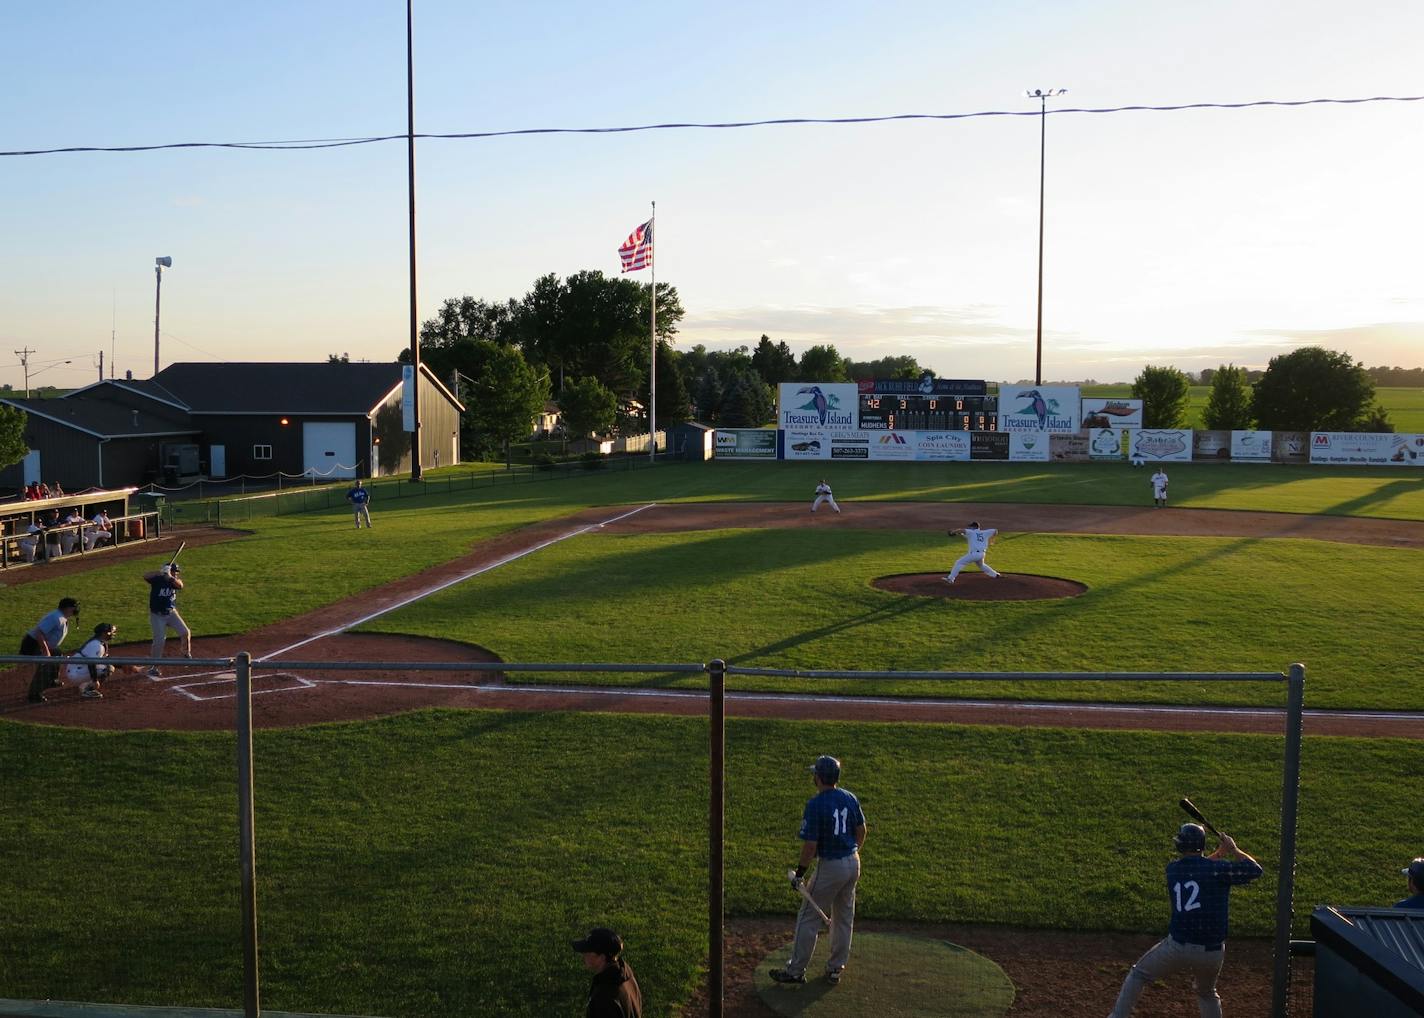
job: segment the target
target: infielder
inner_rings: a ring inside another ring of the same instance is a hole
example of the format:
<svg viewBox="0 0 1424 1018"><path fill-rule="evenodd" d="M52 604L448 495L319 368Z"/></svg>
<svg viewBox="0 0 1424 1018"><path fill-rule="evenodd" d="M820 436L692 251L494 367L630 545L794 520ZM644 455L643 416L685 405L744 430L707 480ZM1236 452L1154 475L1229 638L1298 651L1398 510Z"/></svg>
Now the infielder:
<svg viewBox="0 0 1424 1018"><path fill-rule="evenodd" d="M112 623L100 623L94 627L92 638L71 657L63 668L63 677L66 682L80 687L81 697L88 699L98 699L103 697L99 683L111 674L113 667L106 663L96 663L109 656L109 644L118 629Z"/></svg>
<svg viewBox="0 0 1424 1018"><path fill-rule="evenodd" d="M971 563L976 564L988 577L997 578L1000 574L987 564L985 557L988 547L997 535L997 528L981 529L979 523L975 521L970 523L967 528L947 531L949 536L964 536L968 544L968 551L954 563L950 574L944 577L947 583L954 584L958 575L963 568Z"/></svg>
<svg viewBox="0 0 1424 1018"><path fill-rule="evenodd" d="M1154 507L1165 507L1167 503L1168 476L1162 467L1158 466L1157 470L1150 478L1153 493Z"/></svg>
<svg viewBox="0 0 1424 1018"><path fill-rule="evenodd" d="M191 633L176 608L177 593L184 588L184 581L179 577L180 567L175 563L170 563L157 571L144 574L144 579L150 584L149 611L153 640L150 657L163 658L168 629L174 630L180 640L180 654L186 658L191 658ZM147 670L149 677L159 678L161 673L156 665Z"/></svg>
<svg viewBox="0 0 1424 1018"><path fill-rule="evenodd" d="M1128 974L1109 1018L1128 1018L1147 984L1174 974L1190 974L1195 978L1199 1009L1203 1018L1222 1018L1222 1005L1215 988L1224 959L1224 945L1228 930L1229 893L1232 886L1249 883L1262 876L1263 869L1252 857L1241 851L1230 836L1222 833L1217 851L1205 857L1206 831L1201 825L1190 823L1182 825L1173 842L1181 856L1166 866L1166 884L1171 910L1169 935L1144 954ZM1240 857L1233 862L1222 858L1226 854Z"/></svg>
<svg viewBox="0 0 1424 1018"><path fill-rule="evenodd" d="M363 518L367 528L371 529L371 520L368 505L370 497L370 491L364 488L362 481L357 480L352 488L348 491L346 496L347 500L353 504L355 516L355 529L360 529Z"/></svg>
<svg viewBox="0 0 1424 1018"><path fill-rule="evenodd" d="M835 512L839 514L841 512L832 494L832 490L827 481L823 478L815 490L815 498L810 512L815 513L822 502L827 502Z"/></svg>
<svg viewBox="0 0 1424 1018"><path fill-rule="evenodd" d="M798 892L807 869L815 857L820 859L808 891L817 906L831 917L830 952L826 969L827 982L838 984L848 959L852 941L856 887L861 872L859 852L866 839L866 821L856 796L838 787L841 765L836 758L823 755L810 767L818 793L806 804L799 835L803 845L791 884ZM784 967L770 971L770 976L776 983L805 983L805 971L814 954L822 922L811 903L803 900L797 920L792 954Z"/></svg>

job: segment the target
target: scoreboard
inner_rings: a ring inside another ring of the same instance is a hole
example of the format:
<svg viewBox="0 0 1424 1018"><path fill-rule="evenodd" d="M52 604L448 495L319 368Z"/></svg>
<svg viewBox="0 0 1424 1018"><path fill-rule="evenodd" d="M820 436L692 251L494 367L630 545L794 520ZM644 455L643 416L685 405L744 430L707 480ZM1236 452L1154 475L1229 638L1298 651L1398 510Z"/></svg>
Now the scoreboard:
<svg viewBox="0 0 1424 1018"><path fill-rule="evenodd" d="M863 430L948 431L997 431L997 397L987 395L987 383L983 381L937 379L927 377L918 381L892 380L863 381L859 383L858 427Z"/></svg>

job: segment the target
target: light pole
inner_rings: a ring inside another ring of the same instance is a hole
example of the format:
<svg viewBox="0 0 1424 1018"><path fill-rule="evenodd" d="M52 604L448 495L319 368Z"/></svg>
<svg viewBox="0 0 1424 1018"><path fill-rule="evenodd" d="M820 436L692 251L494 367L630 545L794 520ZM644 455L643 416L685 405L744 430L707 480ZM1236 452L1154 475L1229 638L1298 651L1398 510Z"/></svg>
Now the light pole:
<svg viewBox="0 0 1424 1018"><path fill-rule="evenodd" d="M1046 99L1066 94L1067 89L1056 89L1033 89L1025 91L1025 97L1040 99L1040 199L1038 267L1036 351L1035 385L1042 386L1043 278L1045 168L1046 116Z"/></svg>
<svg viewBox="0 0 1424 1018"><path fill-rule="evenodd" d="M66 360L51 362L33 371L29 370L27 359L22 359L22 364L25 370L25 398L28 399L30 395L30 387L29 383L31 378L53 367L70 364L72 360Z"/></svg>
<svg viewBox="0 0 1424 1018"><path fill-rule="evenodd" d="M160 368L159 358L160 336L161 281L164 268L172 266L172 258L168 256L155 257L156 291L155 295L154 360L154 376L158 375Z"/></svg>

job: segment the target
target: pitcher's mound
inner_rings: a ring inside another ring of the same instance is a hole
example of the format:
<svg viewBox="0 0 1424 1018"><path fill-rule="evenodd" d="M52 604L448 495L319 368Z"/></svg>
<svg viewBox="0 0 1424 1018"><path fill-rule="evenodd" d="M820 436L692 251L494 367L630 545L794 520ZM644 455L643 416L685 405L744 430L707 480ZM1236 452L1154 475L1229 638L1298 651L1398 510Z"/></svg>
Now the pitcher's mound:
<svg viewBox="0 0 1424 1018"><path fill-rule="evenodd" d="M769 978L769 970L784 965L790 953L789 944L764 959L753 976L757 995L776 1015L827 1018L874 1015L878 1018L1002 1018L1014 1002L1015 988L1001 968L988 958L949 942L900 934L856 932L849 962L841 982L833 987L823 976L827 945L824 937L806 974L806 984L776 984Z"/></svg>
<svg viewBox="0 0 1424 1018"><path fill-rule="evenodd" d="M953 585L946 582L944 573L898 574L880 577L871 582L874 587L899 594L981 601L1019 601L1061 599L1079 596L1088 590L1087 585L1068 579L1028 574L1001 573L996 579L975 571L960 573Z"/></svg>

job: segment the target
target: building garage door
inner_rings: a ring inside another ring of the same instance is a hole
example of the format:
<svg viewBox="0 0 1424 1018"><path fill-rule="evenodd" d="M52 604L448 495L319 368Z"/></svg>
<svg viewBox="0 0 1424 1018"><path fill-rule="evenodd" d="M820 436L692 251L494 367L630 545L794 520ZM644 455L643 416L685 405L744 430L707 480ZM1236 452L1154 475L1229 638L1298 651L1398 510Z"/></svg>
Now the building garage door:
<svg viewBox="0 0 1424 1018"><path fill-rule="evenodd" d="M313 473L319 478L352 478L357 476L356 435L356 422L303 422L304 473Z"/></svg>

